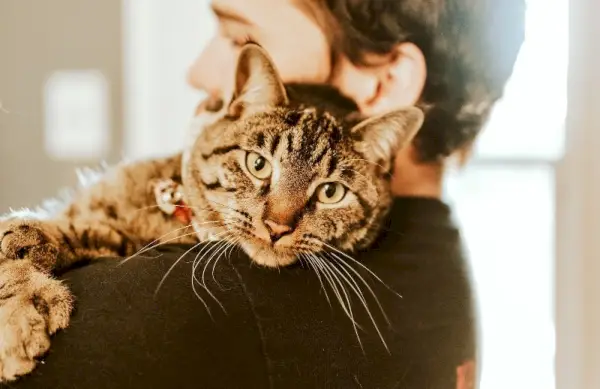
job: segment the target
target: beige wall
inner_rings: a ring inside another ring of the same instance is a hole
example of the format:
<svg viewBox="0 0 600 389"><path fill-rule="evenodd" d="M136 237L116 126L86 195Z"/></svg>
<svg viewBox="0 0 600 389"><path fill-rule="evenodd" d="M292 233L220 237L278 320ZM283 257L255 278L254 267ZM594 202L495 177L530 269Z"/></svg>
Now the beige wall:
<svg viewBox="0 0 600 389"><path fill-rule="evenodd" d="M0 100L9 113L0 112L0 215L9 207L32 206L44 198L56 194L59 188L75 182L74 168L78 161L54 161L45 154L43 143L43 88L46 78L54 71L64 69L100 69L109 81L111 107L110 111L113 146L113 159L119 156L122 123L121 84L121 0L0 0Z"/></svg>
<svg viewBox="0 0 600 389"><path fill-rule="evenodd" d="M600 14L600 2L596 0L571 0L570 13L570 57L566 155L559 167L557 182L557 194L558 198L556 290L557 294L556 316L557 334L557 389L600 389L600 72L600 46L598 42L600 27L597 19Z"/></svg>

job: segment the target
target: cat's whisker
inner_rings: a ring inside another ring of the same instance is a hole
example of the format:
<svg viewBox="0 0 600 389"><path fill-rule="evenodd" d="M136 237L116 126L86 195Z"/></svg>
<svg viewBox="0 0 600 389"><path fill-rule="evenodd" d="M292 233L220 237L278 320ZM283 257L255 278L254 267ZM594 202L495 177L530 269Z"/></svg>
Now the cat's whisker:
<svg viewBox="0 0 600 389"><path fill-rule="evenodd" d="M198 212L202 212L206 211L214 213L218 215L222 215L222 214L231 216L236 215L236 213L231 211L227 212L226 211L228 210L217 210L212 207L201 208L199 207L193 206L189 206L189 208Z"/></svg>
<svg viewBox="0 0 600 389"><path fill-rule="evenodd" d="M200 282L196 276L196 271L199 265L203 258L215 248L220 242L209 241L200 251L196 256L193 262L192 271L192 288L194 292L199 299L202 299L196 289L196 283L198 283L213 299L220 307L226 314L226 310L218 298L210 291L208 287ZM227 235L230 232L226 230L219 233L215 235L216 238L220 238ZM202 257L199 256L202 255Z"/></svg>
<svg viewBox="0 0 600 389"><path fill-rule="evenodd" d="M390 325L390 321L381 303L369 284L368 283L357 270L353 268L350 264L346 263L344 260L333 253L326 253L332 257L338 263L345 267L356 275L360 281L364 284L376 302L386 322Z"/></svg>
<svg viewBox="0 0 600 389"><path fill-rule="evenodd" d="M199 246L206 242L199 242L193 246L178 258L174 263L168 270L161 280L155 292L155 296L156 296L162 285L170 273L179 262L188 254ZM210 317L213 319L211 311L207 303L206 302L195 289L194 290L197 297L202 303L205 307ZM224 308L214 295L212 295L207 289L207 291L217 302L224 310ZM201 224L207 224L206 222ZM203 286L205 289L207 287ZM194 284L193 287L194 288Z"/></svg>
<svg viewBox="0 0 600 389"><path fill-rule="evenodd" d="M228 246L228 242L226 238L218 242L218 248L214 249L212 254L205 262L202 273L201 278L202 282L206 287L206 283L205 274L207 269L211 262L213 258L218 258L217 254L218 255L224 251Z"/></svg>
<svg viewBox="0 0 600 389"><path fill-rule="evenodd" d="M212 250L215 246L216 245L220 246L223 241L227 239L231 236L231 231L227 229L225 230L220 232L213 237L217 238L217 240L212 242L214 244L208 248ZM194 278L196 273L196 268L197 268L199 264L206 255L208 255L208 251L201 257L203 258L198 258L199 256L202 252L202 250L198 254L194 260ZM195 279L196 282L200 282L196 277ZM228 223L223 227L229 227Z"/></svg>
<svg viewBox="0 0 600 389"><path fill-rule="evenodd" d="M202 244L202 242L198 242L198 243L194 245L188 250L181 255L170 267L162 278L157 287L155 290L154 296L156 297L160 289L170 273L181 260L182 259L188 254ZM205 306L206 306L206 302L202 301Z"/></svg>
<svg viewBox="0 0 600 389"><path fill-rule="evenodd" d="M356 283L354 279L343 267L339 268L333 265L334 262L330 262L331 268L336 270L341 277L348 283L355 293L361 302L371 321L387 351L389 352L389 349L379 328L377 324L365 299L364 295ZM374 296L381 310L384 317L389 325L390 323L388 318L380 304L376 296ZM367 284L367 288L371 289ZM350 284L354 284L354 287Z"/></svg>
<svg viewBox="0 0 600 389"><path fill-rule="evenodd" d="M189 236L197 235L195 231L178 236L161 242L160 240L164 237L186 228L193 228L189 225L179 229L170 232L164 235L160 238L143 247L143 248L139 250L135 253L128 257L122 260L117 266L121 266L133 258L138 257L158 247L171 242Z"/></svg>
<svg viewBox="0 0 600 389"><path fill-rule="evenodd" d="M241 215L245 217L246 217L246 215L238 210L227 205L214 201L215 200L205 199L208 201L212 203L233 211L236 215Z"/></svg>
<svg viewBox="0 0 600 389"><path fill-rule="evenodd" d="M180 228L171 231L167 233L156 239L144 246L135 253L129 257L120 262L118 266L122 265L134 257L139 256L162 245L166 244L171 242L188 236L192 236L197 234L195 231L169 239L165 241L161 242L163 238L179 231L190 228L194 228L190 225L187 225ZM199 225L206 225L215 223L219 223L219 221L208 221L206 222L196 224Z"/></svg>
<svg viewBox="0 0 600 389"><path fill-rule="evenodd" d="M328 293L323 282L321 274L319 270L315 264L313 263L311 258L303 252L299 253L300 258L305 260L308 265L315 273L322 289L325 295L325 297L327 301L331 308L331 301L329 297Z"/></svg>
<svg viewBox="0 0 600 389"><path fill-rule="evenodd" d="M398 297L403 298L400 294L387 285L383 280L367 267L359 261L331 245L325 242L318 240L321 244L338 253L344 257L348 259L365 270L378 281L390 291L398 296Z"/></svg>
<svg viewBox="0 0 600 389"><path fill-rule="evenodd" d="M203 257L199 259L200 255L201 255L214 247L214 245L220 242L220 238L227 235L230 232L226 230L218 233L213 236L218 240L210 240L205 242L206 244L196 255L193 261L192 260L193 266L193 270L192 275L194 280L198 282L199 282L195 277L195 272L199 262Z"/></svg>
<svg viewBox="0 0 600 389"><path fill-rule="evenodd" d="M349 299L345 289L342 284L336 283L336 281L339 282L339 279L332 274L326 262L321 258L317 256L313 253L308 254L315 260L315 264L320 268L327 281L328 281L342 308L346 314L352 321L355 325L359 325L355 321L352 312ZM340 286L342 293L340 295L340 289L338 289L338 284ZM345 300L342 298L342 294L344 294Z"/></svg>
<svg viewBox="0 0 600 389"><path fill-rule="evenodd" d="M206 311L211 319L213 322L214 320L214 318L212 312L210 308L206 302L202 297L198 291L196 289L194 283L192 286L192 289L197 298L200 300L205 307Z"/></svg>
<svg viewBox="0 0 600 389"><path fill-rule="evenodd" d="M365 297L356 281L354 276L347 271L350 270L364 285L373 297L388 325L391 323L381 303L372 288L360 273L344 260L344 259L332 252L323 252L335 261L331 262L322 261L322 265L326 266L330 268L330 272L335 273L345 280L360 300L375 328L384 345L389 352L387 345L367 304ZM314 236L310 236L310 238L335 251L347 258L369 272L374 277L383 285L390 290L389 286L379 277L364 265L358 261L333 246L322 241ZM334 263L338 263L341 267L334 266ZM393 291L397 296L397 292Z"/></svg>
<svg viewBox="0 0 600 389"><path fill-rule="evenodd" d="M342 306L342 309L347 313L345 309L344 303L342 302L341 297L335 285L333 285L331 280L329 276L323 269L322 260L314 255L315 254L311 252L307 252L307 257L312 258L312 262L315 267L322 275L327 282L330 286L334 294Z"/></svg>
<svg viewBox="0 0 600 389"><path fill-rule="evenodd" d="M339 274L348 284L363 304L368 311L367 303L364 295L358 284L354 278L347 270L343 268L339 268L332 266L335 270L340 271L344 274ZM333 262L330 262L330 264L337 263L337 261ZM324 254L330 254L325 252L324 252Z"/></svg>
<svg viewBox="0 0 600 389"><path fill-rule="evenodd" d="M207 255L210 250L214 249L215 245L220 245L222 241L221 239L228 236L231 232L227 229L217 233L213 236L214 240L207 241L207 245L203 247L200 251L196 256L193 262L193 278L195 282L200 282L196 277L195 273L198 266L202 259ZM227 228L227 225L223 226ZM202 255L202 257L199 256Z"/></svg>
<svg viewBox="0 0 600 389"><path fill-rule="evenodd" d="M165 242L160 242L163 238L179 231L184 230L190 228L194 228L190 225L186 225L182 227L171 231L157 238L139 249L136 253L129 257L125 259L122 263L124 263L133 257L138 256L159 246L163 244L177 239L195 234L195 232L182 235L184 236L178 236ZM197 224L200 225L204 225L218 222L214 221L209 221L207 222Z"/></svg>
<svg viewBox="0 0 600 389"><path fill-rule="evenodd" d="M358 328L363 328L356 322L352 311L350 299L346 291L344 286L337 275L331 270L331 265L315 254L311 253L311 257L315 259L315 263L319 264L322 271L328 280L337 297L339 302L347 317L351 320L353 328L361 349L364 352L362 341L358 332ZM336 283L338 284L344 295L345 301L344 301L339 293Z"/></svg>
<svg viewBox="0 0 600 389"><path fill-rule="evenodd" d="M345 291L342 280L340 280L339 275L339 270L338 273L333 265L329 262L323 260L324 266L328 268L332 276L336 278L343 289ZM364 354L364 351L362 340L358 332L359 328L364 331L362 327L354 318L352 315L351 319L353 323L353 328L358 342L362 350ZM349 311L353 314L351 307L352 302L350 297L346 294L346 298L348 301Z"/></svg>
<svg viewBox="0 0 600 389"><path fill-rule="evenodd" d="M242 239L243 238L238 236L233 242L230 246L230 250L229 253L226 253L226 257L230 258L232 254L234 249L237 247L237 243L242 240Z"/></svg>
<svg viewBox="0 0 600 389"><path fill-rule="evenodd" d="M231 240L228 238L225 239L226 244L225 247L218 256L213 262L211 273L212 278L216 285L217 284L222 291L224 289L223 288L221 284L216 280L215 273L216 267L218 263L222 258L227 257L227 250L230 248L235 247L235 245L239 242L240 238L238 237L233 237Z"/></svg>
<svg viewBox="0 0 600 389"><path fill-rule="evenodd" d="M241 239L240 237L237 237L233 240L228 242L227 246L222 254L214 261L211 272L213 280L219 287L219 288L223 289L219 282L216 280L215 275L215 271L217 263L219 262L221 258L225 257L226 258L228 257L227 250L230 249L229 256L231 255L233 249L236 245Z"/></svg>

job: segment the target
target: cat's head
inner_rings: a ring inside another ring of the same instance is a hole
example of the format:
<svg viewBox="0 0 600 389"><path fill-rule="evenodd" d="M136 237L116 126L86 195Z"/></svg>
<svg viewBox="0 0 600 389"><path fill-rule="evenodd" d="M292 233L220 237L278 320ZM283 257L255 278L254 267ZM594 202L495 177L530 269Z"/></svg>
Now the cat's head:
<svg viewBox="0 0 600 389"><path fill-rule="evenodd" d="M196 224L213 231L220 237L238 243L255 262L269 266L284 266L294 262L299 256L322 252L351 251L367 246L374 239L391 204L390 174L397 151L410 142L422 124L423 114L418 108L407 108L368 119L351 126L318 109L306 108L290 103L284 87L268 54L257 45L248 44L241 51L236 72L235 93L224 117L203 129L191 149L184 165L184 183L190 205L196 209Z"/></svg>

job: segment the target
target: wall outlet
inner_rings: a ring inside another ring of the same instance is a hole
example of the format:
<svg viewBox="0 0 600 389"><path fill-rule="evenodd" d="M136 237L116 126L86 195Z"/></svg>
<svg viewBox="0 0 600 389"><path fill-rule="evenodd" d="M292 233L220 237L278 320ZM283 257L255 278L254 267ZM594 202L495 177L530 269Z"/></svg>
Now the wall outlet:
<svg viewBox="0 0 600 389"><path fill-rule="evenodd" d="M105 159L110 149L109 90L107 80L101 72L96 70L66 70L53 73L48 79L45 85L44 92L45 126L45 150L54 159L69 160Z"/></svg>

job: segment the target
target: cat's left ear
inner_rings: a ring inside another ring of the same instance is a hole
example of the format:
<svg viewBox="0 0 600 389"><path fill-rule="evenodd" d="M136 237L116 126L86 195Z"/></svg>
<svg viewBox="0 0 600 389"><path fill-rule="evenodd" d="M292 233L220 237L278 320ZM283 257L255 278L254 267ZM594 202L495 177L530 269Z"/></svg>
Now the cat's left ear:
<svg viewBox="0 0 600 389"><path fill-rule="evenodd" d="M238 59L235 78L235 87L234 94L228 112L230 116L237 117L254 113L277 106L283 106L288 104L288 100L284 86L272 60L266 51L258 45L253 43L248 43L241 50Z"/></svg>
<svg viewBox="0 0 600 389"><path fill-rule="evenodd" d="M411 142L423 124L424 115L420 108L412 107L399 109L381 115L364 120L351 129L352 136L355 140L355 150L364 155L367 160L378 165L383 169L382 173L386 173L390 171L397 153Z"/></svg>

